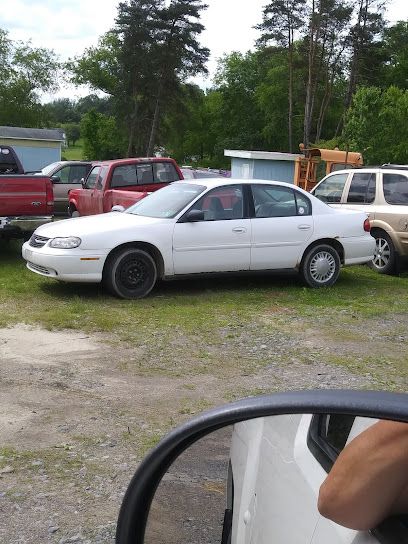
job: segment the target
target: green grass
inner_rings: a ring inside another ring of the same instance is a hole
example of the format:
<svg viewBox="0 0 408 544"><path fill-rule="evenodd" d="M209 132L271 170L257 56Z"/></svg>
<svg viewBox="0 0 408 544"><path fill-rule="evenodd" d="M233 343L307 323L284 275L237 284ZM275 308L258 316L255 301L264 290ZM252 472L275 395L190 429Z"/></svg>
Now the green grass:
<svg viewBox="0 0 408 544"><path fill-rule="evenodd" d="M35 275L26 269L20 254L20 243L5 244L0 242L0 328L20 323L40 326L50 330L61 329L83 330L88 333L101 332L112 346L127 346L141 350L137 357L122 358L120 364L123 371L145 376L160 375L174 377L199 376L206 373L221 377L253 374L270 363L271 355L256 348L267 338L277 346L289 346L273 353L274 359L281 364L290 364L293 358L305 365L320 361L342 366L358 374L368 369L382 383L388 379L391 389L401 376L408 376L406 322L408 311L408 273L396 277L379 275L366 267L343 268L337 285L321 290L303 287L297 277L271 276L165 282L157 286L150 296L142 300L128 301L113 298L98 285L64 284ZM394 365L374 367L371 357L391 360ZM300 337L313 342L311 346L292 346L291 341ZM366 352L361 358L356 357L356 351ZM319 349L319 335L325 348Z"/></svg>
<svg viewBox="0 0 408 544"><path fill-rule="evenodd" d="M70 146L67 148L63 150L62 155L66 160L82 160L84 159L83 152L83 143L81 139L76 142L75 146Z"/></svg>

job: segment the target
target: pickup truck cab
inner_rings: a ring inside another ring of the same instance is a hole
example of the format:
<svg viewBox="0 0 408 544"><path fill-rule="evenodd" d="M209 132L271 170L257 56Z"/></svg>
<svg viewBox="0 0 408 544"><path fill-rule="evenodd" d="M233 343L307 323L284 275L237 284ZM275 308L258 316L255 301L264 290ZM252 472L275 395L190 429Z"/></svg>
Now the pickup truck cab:
<svg viewBox="0 0 408 544"><path fill-rule="evenodd" d="M177 164L172 158L132 158L95 162L83 184L81 189L71 190L69 194L69 216L78 216L91 215L110 212L113 206L119 205L126 209L150 193L174 181L181 180L183 176Z"/></svg>
<svg viewBox="0 0 408 544"><path fill-rule="evenodd" d="M24 174L23 168L13 149L7 146L0 146L0 239L21 238L28 239L36 228L53 220L54 206L53 187L50 177Z"/></svg>

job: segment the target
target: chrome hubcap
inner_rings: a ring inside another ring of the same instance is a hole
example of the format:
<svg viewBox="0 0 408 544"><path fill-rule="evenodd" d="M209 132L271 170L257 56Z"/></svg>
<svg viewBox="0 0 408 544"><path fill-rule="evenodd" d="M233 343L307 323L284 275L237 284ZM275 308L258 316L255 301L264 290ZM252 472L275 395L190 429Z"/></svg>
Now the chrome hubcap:
<svg viewBox="0 0 408 544"><path fill-rule="evenodd" d="M313 279L314 280L319 283L324 283L331 279L335 273L336 269L336 262L332 254L325 251L321 251L316 254L311 261L310 266L310 273Z"/></svg>

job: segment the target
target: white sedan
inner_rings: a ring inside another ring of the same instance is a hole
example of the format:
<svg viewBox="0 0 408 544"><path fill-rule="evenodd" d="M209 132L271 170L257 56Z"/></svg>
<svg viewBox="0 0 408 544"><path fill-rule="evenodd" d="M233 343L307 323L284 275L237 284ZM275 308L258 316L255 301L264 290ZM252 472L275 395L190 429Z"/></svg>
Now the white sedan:
<svg viewBox="0 0 408 544"><path fill-rule="evenodd" d="M67 282L103 282L112 293L123 298L139 298L147 295L158 280L194 274L278 270L297 270L307 285L317 287L334 285L338 277L341 265L362 264L372 260L375 246L366 213L333 209L308 193L290 184L270 181L216 178L177 182L153 193L125 211L65 220L40 226L23 246L22 254L30 270L44 276Z"/></svg>

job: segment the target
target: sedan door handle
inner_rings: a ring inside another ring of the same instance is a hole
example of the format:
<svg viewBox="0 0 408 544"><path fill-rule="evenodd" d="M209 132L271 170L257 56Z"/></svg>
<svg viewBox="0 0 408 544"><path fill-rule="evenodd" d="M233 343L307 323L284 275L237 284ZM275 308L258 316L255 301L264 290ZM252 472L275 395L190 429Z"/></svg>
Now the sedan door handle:
<svg viewBox="0 0 408 544"><path fill-rule="evenodd" d="M236 227L232 229L232 232L243 233L245 233L247 229L243 227Z"/></svg>
<svg viewBox="0 0 408 544"><path fill-rule="evenodd" d="M308 230L312 227L310 225L302 224L303 225L298 225L298 229L301 230Z"/></svg>

